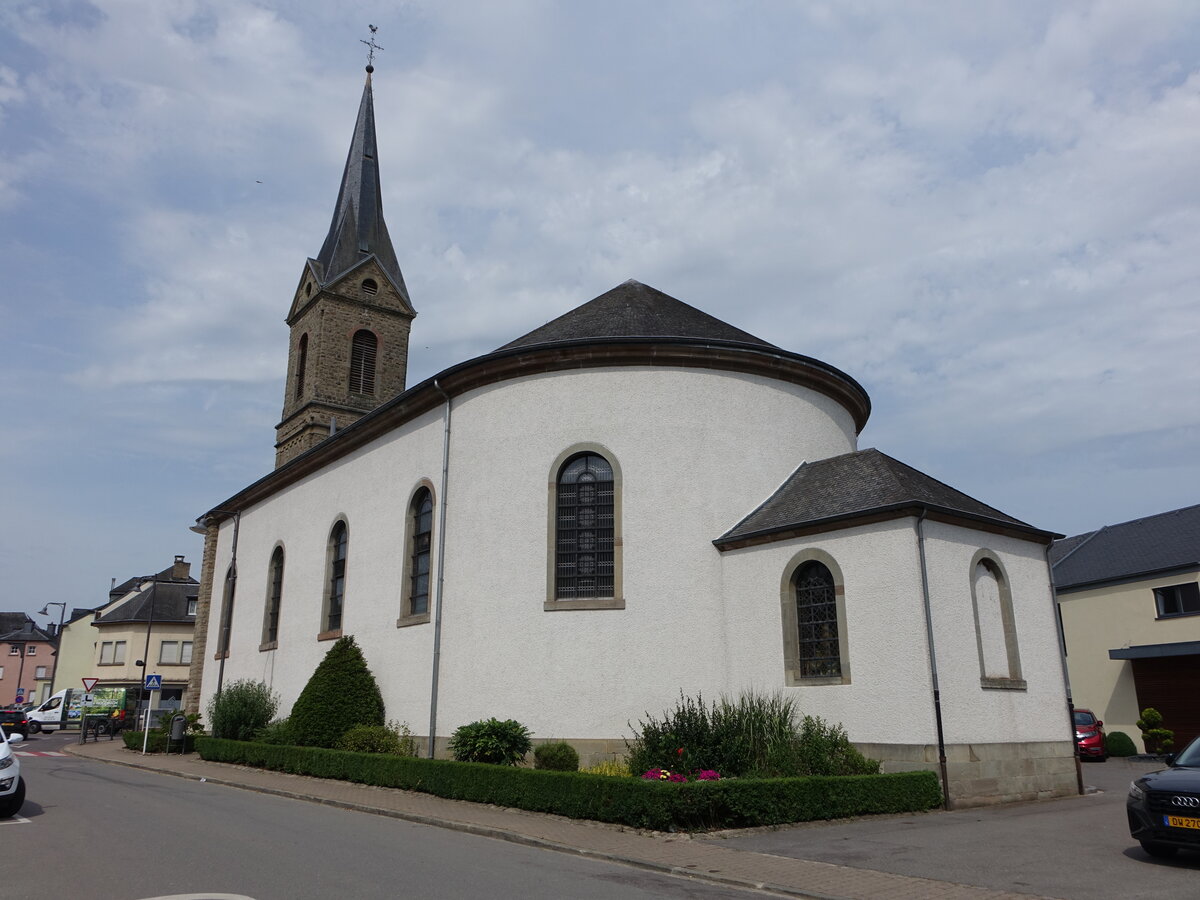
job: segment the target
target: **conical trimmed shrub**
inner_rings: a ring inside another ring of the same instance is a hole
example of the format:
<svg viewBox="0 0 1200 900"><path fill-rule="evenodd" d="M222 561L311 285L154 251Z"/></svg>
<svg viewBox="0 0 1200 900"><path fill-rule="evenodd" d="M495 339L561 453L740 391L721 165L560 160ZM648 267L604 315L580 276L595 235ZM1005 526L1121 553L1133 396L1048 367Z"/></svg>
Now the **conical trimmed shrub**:
<svg viewBox="0 0 1200 900"><path fill-rule="evenodd" d="M347 636L341 638L333 645L315 671L293 706L289 719L289 726L298 745L333 747L343 735L356 725L385 725L384 705L378 685L353 637Z"/></svg>

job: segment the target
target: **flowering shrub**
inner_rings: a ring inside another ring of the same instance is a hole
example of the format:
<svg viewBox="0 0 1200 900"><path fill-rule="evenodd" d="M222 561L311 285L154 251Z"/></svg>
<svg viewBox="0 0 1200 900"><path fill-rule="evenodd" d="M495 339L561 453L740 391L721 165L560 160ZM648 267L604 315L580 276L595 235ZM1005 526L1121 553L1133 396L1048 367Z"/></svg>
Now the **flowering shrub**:
<svg viewBox="0 0 1200 900"><path fill-rule="evenodd" d="M720 774L714 770L702 770L689 773L675 772L660 768L654 768L646 771L641 777L646 780L659 780L675 782L720 780Z"/></svg>

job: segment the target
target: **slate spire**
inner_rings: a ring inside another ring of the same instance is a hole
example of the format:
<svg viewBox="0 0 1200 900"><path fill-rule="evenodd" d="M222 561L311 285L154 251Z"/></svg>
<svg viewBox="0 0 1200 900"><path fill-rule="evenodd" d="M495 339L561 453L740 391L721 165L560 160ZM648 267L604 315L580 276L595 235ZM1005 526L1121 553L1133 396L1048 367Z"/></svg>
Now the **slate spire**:
<svg viewBox="0 0 1200 900"><path fill-rule="evenodd" d="M368 66L366 79L353 136L346 162L335 209L327 236L317 258L322 284L327 285L363 260L373 255L408 303L409 297L390 237L383 216L377 150L371 74L374 66Z"/></svg>

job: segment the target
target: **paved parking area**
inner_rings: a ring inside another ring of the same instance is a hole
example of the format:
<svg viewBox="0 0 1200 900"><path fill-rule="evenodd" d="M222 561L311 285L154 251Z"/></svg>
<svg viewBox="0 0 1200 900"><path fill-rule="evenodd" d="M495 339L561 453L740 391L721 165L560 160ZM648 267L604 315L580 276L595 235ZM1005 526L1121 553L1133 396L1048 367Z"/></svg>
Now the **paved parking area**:
<svg viewBox="0 0 1200 900"><path fill-rule="evenodd" d="M1141 898L1192 900L1200 895L1200 853L1180 853L1174 861L1153 860L1129 837L1124 806L1128 783L1141 773L1163 767L1158 763L1113 758L1104 763L1084 763L1084 782L1097 792L1062 800L828 824L817 823L760 833L731 835L717 840L725 847L978 886L996 890L1080 900L1127 900Z"/></svg>

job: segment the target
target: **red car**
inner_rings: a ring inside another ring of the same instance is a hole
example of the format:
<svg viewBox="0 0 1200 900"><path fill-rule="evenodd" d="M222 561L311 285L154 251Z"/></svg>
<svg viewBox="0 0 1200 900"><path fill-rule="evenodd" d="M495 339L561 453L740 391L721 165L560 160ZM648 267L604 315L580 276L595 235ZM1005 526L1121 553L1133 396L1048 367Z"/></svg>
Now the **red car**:
<svg viewBox="0 0 1200 900"><path fill-rule="evenodd" d="M1100 761L1106 760L1108 756L1103 724L1090 710L1077 708L1074 711L1074 723L1076 744L1081 758L1094 758Z"/></svg>

